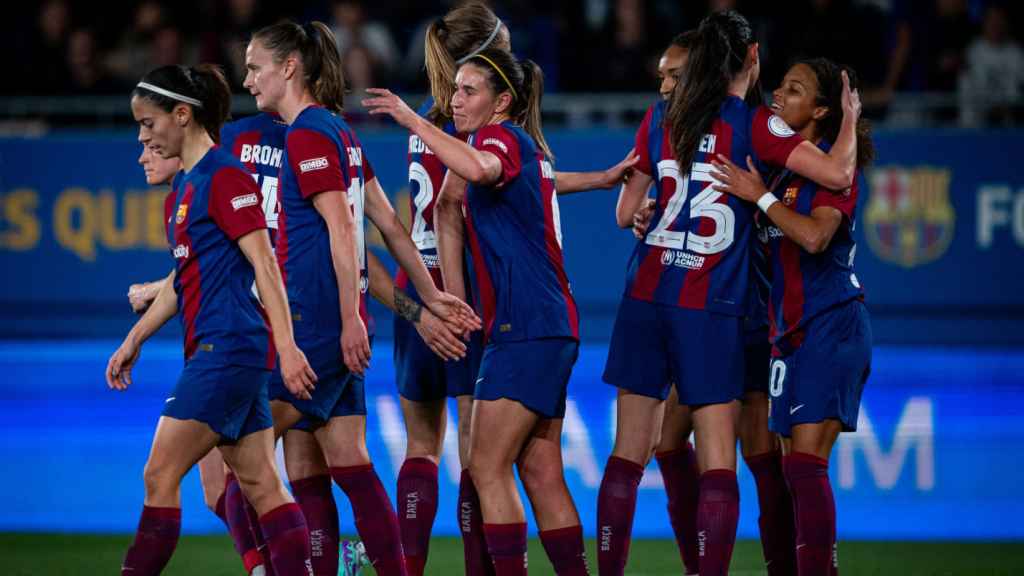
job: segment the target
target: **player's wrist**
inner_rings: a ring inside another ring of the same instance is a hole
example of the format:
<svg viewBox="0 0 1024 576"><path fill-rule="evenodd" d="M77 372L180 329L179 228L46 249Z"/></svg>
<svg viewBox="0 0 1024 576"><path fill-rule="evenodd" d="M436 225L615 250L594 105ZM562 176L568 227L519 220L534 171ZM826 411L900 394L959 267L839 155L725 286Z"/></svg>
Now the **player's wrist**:
<svg viewBox="0 0 1024 576"><path fill-rule="evenodd" d="M776 197L773 193L769 191L761 195L756 202L759 209L766 214L767 214L769 208L780 200Z"/></svg>

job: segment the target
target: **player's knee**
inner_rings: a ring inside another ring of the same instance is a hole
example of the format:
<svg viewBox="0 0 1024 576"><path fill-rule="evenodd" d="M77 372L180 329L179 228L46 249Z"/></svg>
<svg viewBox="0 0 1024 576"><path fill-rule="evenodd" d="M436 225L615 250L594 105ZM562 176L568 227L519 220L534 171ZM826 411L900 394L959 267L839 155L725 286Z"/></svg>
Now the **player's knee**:
<svg viewBox="0 0 1024 576"><path fill-rule="evenodd" d="M518 467L519 475L525 489L532 494L542 494L564 483L563 469L559 462L555 461L548 462L539 462L521 463Z"/></svg>
<svg viewBox="0 0 1024 576"><path fill-rule="evenodd" d="M170 468L149 460L144 468L143 477L146 493L149 498L166 496L176 491L180 479L175 476Z"/></svg>

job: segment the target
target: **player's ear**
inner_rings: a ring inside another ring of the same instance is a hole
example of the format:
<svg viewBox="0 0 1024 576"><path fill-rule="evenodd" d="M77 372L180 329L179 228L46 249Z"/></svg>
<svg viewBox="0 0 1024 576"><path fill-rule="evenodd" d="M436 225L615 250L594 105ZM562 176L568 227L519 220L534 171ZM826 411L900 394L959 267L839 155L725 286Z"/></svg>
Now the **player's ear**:
<svg viewBox="0 0 1024 576"><path fill-rule="evenodd" d="M176 104L172 111L172 114L176 123L182 128L186 127L191 119L192 113L190 106L183 104Z"/></svg>
<svg viewBox="0 0 1024 576"><path fill-rule="evenodd" d="M299 59L297 55L293 53L284 60L283 67L283 75L286 80L291 80L296 73L299 66Z"/></svg>
<svg viewBox="0 0 1024 576"><path fill-rule="evenodd" d="M509 112L513 100L512 96L508 91L504 91L497 96L496 101L495 113L505 113Z"/></svg>
<svg viewBox="0 0 1024 576"><path fill-rule="evenodd" d="M826 106L818 106L813 109L812 114L812 119L815 121L820 121L828 115L830 108Z"/></svg>

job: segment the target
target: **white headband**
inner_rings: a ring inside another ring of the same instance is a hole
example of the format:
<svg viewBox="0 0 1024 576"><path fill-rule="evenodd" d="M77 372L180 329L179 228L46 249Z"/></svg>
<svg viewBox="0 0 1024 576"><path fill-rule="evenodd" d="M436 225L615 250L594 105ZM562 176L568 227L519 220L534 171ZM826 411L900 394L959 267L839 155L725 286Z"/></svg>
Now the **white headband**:
<svg viewBox="0 0 1024 576"><path fill-rule="evenodd" d="M139 82L137 85L138 88L142 88L175 100L194 105L201 108L202 104L200 100L182 95L145 82Z"/></svg>
<svg viewBox="0 0 1024 576"><path fill-rule="evenodd" d="M498 18L495 27L485 41L477 49L455 61L457 65L461 65L480 53L490 45L498 33L502 25L502 21Z"/></svg>

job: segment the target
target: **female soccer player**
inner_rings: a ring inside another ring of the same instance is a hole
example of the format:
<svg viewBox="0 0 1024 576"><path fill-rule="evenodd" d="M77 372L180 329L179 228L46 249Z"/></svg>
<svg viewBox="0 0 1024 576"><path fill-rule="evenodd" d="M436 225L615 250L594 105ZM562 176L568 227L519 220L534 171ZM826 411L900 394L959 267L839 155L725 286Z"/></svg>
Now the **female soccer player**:
<svg viewBox="0 0 1024 576"><path fill-rule="evenodd" d="M363 102L372 115L385 113L418 136L447 168L470 185L449 189L466 200L466 225L484 314L486 346L475 385L469 469L480 496L486 542L497 574L525 574L526 527L523 509L515 485L512 466L517 465L537 518L541 539L558 575L587 573L579 518L564 481L560 448L560 437L568 379L578 351L578 315L563 267L557 199L549 149L539 128L542 73L532 62L519 63L507 52L488 48L459 65L451 104L456 132L470 135L468 143L454 137L409 109L401 99L386 90L370 89L372 96ZM461 253L442 244L442 269L461 271Z"/></svg>
<svg viewBox="0 0 1024 576"><path fill-rule="evenodd" d="M268 237L255 183L238 161L214 145L214 139L230 109L230 91L220 71L211 65L193 68L166 65L147 74L133 91L132 112L140 126L139 141L164 158L180 157L185 171L165 202L168 238L176 264L172 282L165 282L154 304L140 319L107 364L106 376L109 387L123 391L131 382L131 370L145 341L179 309L185 336L185 368L162 413L145 471L146 501L138 531L122 567L122 575L159 574L174 551L180 529L180 478L215 445L237 473L242 488L259 514L258 523L267 540L274 571L281 576L307 574L311 546L302 513L284 489L274 466L273 439L266 388L276 348L289 391L307 397L317 378L292 336L284 290ZM254 279L274 332L271 336L251 286Z"/></svg>
<svg viewBox="0 0 1024 576"><path fill-rule="evenodd" d="M796 525L796 552L799 575L827 575L838 570L835 505L828 475L828 458L839 433L856 429L861 394L871 367L871 326L863 300L863 290L853 270L854 245L853 230L858 191L856 179L848 189L828 190L794 173L780 179L773 188L778 194L768 192L755 165L748 159L748 172L722 156L713 162L717 171L715 188L759 205L767 218L762 235L767 238L773 275L770 296L771 340L774 347L770 381L772 430L783 437L785 476L792 494ZM791 67L773 96L772 111L806 139L826 151L838 139L843 122L844 69L824 58L800 61ZM868 126L863 122L857 125L857 169L863 169L874 157ZM847 70L851 85L856 86L854 73Z"/></svg>
<svg viewBox="0 0 1024 576"><path fill-rule="evenodd" d="M444 364L427 351L418 336L396 318L394 359L407 434L407 454L398 479L398 500L408 512L399 516L407 563L412 574L421 574L426 561L437 500L437 469L445 432L446 396L456 398L458 409L458 430L460 461L464 469L460 482L458 507L467 575L484 574L490 565L482 532L479 500L467 468L473 392L483 346L478 337L472 339L467 360ZM457 133L452 118L451 98L456 89L455 78L457 67L486 49L510 50L509 30L491 10L480 2L469 2L452 10L428 27L425 45L425 60L432 95L417 112L448 134L466 139ZM443 241L434 226L436 201L443 196L442 185L463 189L466 183L447 170L430 148L415 134L410 134L408 155L411 211L413 215L412 238L440 288L443 275L445 290L466 299L468 281L461 273L451 274L442 268L438 259L438 244ZM627 160L603 172L555 173L557 193L609 187L618 183L631 164ZM461 232L457 238L448 238L453 253L461 253ZM461 213L455 213L455 225L461 230ZM402 286L408 283L401 271L397 282Z"/></svg>
<svg viewBox="0 0 1024 576"><path fill-rule="evenodd" d="M256 32L245 54L248 72L245 83L261 110L277 112L289 125L279 191L282 206L277 252L285 278L299 345L309 354L322 379L312 399L297 398L272 379L271 392L275 414L275 428L279 433L304 418L311 420L333 478L351 500L357 528L378 574L402 574L406 573L395 512L369 460L365 444L365 414L352 414L340 396L368 366L370 353L364 294L367 288L363 226L363 212L377 225L400 265L406 269L428 307L456 325L458 332L480 326L469 306L435 288L413 245L372 173L357 138L339 115L345 91L339 57L331 31L319 21L303 26L284 21ZM401 292L394 293L400 309L409 305L408 299L398 302Z"/></svg>
<svg viewBox="0 0 1024 576"><path fill-rule="evenodd" d="M742 455L756 481L760 512L759 526L763 551L769 576L792 574L795 570L791 502L782 472L778 441L768 428L768 373L770 350L766 301L769 287L766 256L762 245L755 235L750 235L753 243L751 256L752 272L749 295L750 305L744 320L744 344L745 382L738 431ZM668 500L668 513L687 574L698 574L698 540L696 521L699 492L699 473L693 448L687 440L693 430L689 407L679 404L676 389L672 387L666 400L660 440L654 455L661 471ZM696 31L688 31L675 37L659 61L660 94L665 101L670 98L685 65ZM639 240L645 237L655 206L654 199L648 199L633 217L633 232ZM622 551L609 547L608 551L599 547L599 562L606 557L617 561ZM599 517L599 526L610 519Z"/></svg>
<svg viewBox="0 0 1024 576"><path fill-rule="evenodd" d="M846 187L853 178L855 150L854 125L860 106L855 96L845 93L843 129L829 155L801 138L764 107L753 108L743 101L759 72L758 52L748 22L733 10L707 16L698 29L681 84L668 103L660 102L650 109L637 135L638 170L623 189L616 214L620 225L627 225L643 200L646 189L653 179L658 192L653 224L631 257L624 296L613 332L604 379L619 388L615 447L607 465L599 498L599 515L620 517L600 526L599 546L622 551L618 559L600 566L602 574L622 574L638 485L661 424L658 413L671 381L676 384L680 404L691 406L701 478L696 530L703 536L699 553L700 574L726 574L738 519L738 490L735 474L736 419L744 385L744 365L731 359L743 358L743 316L747 310L751 205L710 189L710 161L717 152L739 159L751 154L765 164L790 169L829 186Z"/></svg>

